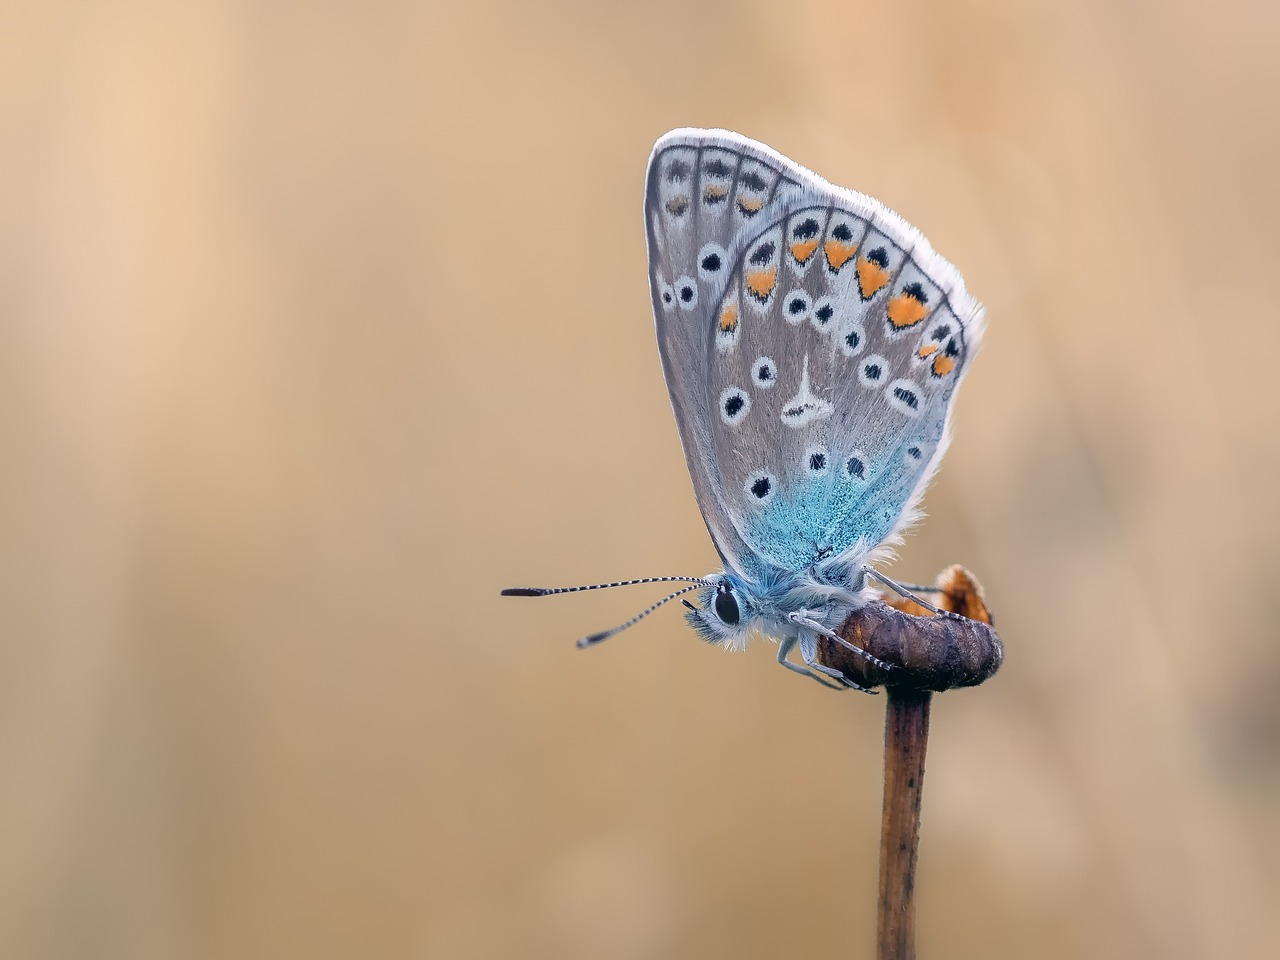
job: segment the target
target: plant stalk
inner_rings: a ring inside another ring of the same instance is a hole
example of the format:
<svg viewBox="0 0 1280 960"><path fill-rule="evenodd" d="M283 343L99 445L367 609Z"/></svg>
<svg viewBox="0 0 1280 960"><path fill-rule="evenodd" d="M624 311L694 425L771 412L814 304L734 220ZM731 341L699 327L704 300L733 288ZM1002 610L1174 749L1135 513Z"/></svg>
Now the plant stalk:
<svg viewBox="0 0 1280 960"><path fill-rule="evenodd" d="M880 860L877 935L877 960L915 960L915 892L922 794L932 692L925 690L891 688L887 690L885 737L885 773Z"/></svg>

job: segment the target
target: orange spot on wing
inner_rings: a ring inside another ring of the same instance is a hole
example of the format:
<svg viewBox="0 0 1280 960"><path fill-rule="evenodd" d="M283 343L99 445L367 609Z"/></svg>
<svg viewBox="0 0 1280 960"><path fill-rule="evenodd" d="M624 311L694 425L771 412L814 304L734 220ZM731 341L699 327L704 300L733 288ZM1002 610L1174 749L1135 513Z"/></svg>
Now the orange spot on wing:
<svg viewBox="0 0 1280 960"><path fill-rule="evenodd" d="M853 257L857 249L857 243L846 244L836 240L827 240L824 246L824 253L830 267L834 270L839 270L847 261Z"/></svg>
<svg viewBox="0 0 1280 960"><path fill-rule="evenodd" d="M929 343L920 347L917 352L917 356L923 359L929 357L940 349L940 345L936 343Z"/></svg>
<svg viewBox="0 0 1280 960"><path fill-rule="evenodd" d="M719 320L719 330L723 333L730 333L737 329L739 309L736 303L725 305Z"/></svg>
<svg viewBox="0 0 1280 960"><path fill-rule="evenodd" d="M791 254L799 263L803 264L811 257L818 247L818 240L811 240L809 241L799 241L792 244L790 248Z"/></svg>
<svg viewBox="0 0 1280 960"><path fill-rule="evenodd" d="M690 202L688 197L678 195L672 197L666 202L665 206L668 212L675 216L680 216L688 209Z"/></svg>
<svg viewBox="0 0 1280 960"><path fill-rule="evenodd" d="M722 185L711 184L706 187L704 191L704 198L709 201L721 200L728 195L728 188Z"/></svg>
<svg viewBox="0 0 1280 960"><path fill-rule="evenodd" d="M777 272L776 267L748 273L746 277L746 285L751 294L761 301L766 300L774 288L776 281Z"/></svg>
<svg viewBox="0 0 1280 960"><path fill-rule="evenodd" d="M743 213L752 214L759 212L762 208L764 204L763 199L750 197L740 196L737 200L738 207Z"/></svg>
<svg viewBox="0 0 1280 960"><path fill-rule="evenodd" d="M909 327L921 321L926 315L928 311L926 306L914 296L904 292L892 298L889 302L887 310L889 320L897 328Z"/></svg>
<svg viewBox="0 0 1280 960"><path fill-rule="evenodd" d="M856 267L860 292L862 299L868 299L885 286L889 281L890 275L888 270L879 266L865 257L858 259Z"/></svg>
<svg viewBox="0 0 1280 960"><path fill-rule="evenodd" d="M944 355L939 355L933 360L932 369L934 375L940 377L944 376L952 371L955 365L954 359Z"/></svg>

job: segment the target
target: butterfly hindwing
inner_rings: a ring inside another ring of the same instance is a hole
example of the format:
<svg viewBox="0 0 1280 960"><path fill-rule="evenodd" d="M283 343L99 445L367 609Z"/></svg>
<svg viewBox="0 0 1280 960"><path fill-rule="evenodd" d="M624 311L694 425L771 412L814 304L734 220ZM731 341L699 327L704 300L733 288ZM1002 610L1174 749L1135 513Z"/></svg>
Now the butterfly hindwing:
<svg viewBox="0 0 1280 960"><path fill-rule="evenodd" d="M920 234L875 200L831 185L759 144L724 132L676 131L655 146L646 204L654 301L664 366L698 500L718 548L740 571L795 570L870 551L914 517L915 505L945 446L952 398L980 336L981 313L952 266L935 254Z"/></svg>

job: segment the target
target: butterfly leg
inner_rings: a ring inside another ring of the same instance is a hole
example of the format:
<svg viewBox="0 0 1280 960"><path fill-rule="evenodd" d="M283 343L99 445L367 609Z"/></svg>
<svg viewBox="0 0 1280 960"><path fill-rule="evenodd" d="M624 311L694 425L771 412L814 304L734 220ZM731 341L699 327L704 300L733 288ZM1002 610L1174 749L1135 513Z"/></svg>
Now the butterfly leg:
<svg viewBox="0 0 1280 960"><path fill-rule="evenodd" d="M788 615L790 621L806 629L840 644L847 649L863 658L878 668L887 671L898 669L897 665L881 660L862 648L857 646L809 616L807 611L802 610Z"/></svg>
<svg viewBox="0 0 1280 960"><path fill-rule="evenodd" d="M863 570L866 575L887 586L899 595L916 603L936 616L969 621L969 619L960 614L940 609L914 593L909 585L899 583L875 570L868 565L864 565Z"/></svg>
<svg viewBox="0 0 1280 960"><path fill-rule="evenodd" d="M797 645L797 638L789 637L780 640L778 648L777 661L786 668L801 675L809 677L825 687L836 690L843 690L848 688L849 684L838 671L829 671L841 682L833 684L821 678L817 673L791 662L787 658L789 653ZM812 665L825 672L831 670L818 664Z"/></svg>
<svg viewBox="0 0 1280 960"><path fill-rule="evenodd" d="M818 644L816 635L806 630L801 632L799 642L802 658L808 667L827 676L832 677L845 687L873 695L877 692L854 681L838 670L821 663L817 658L817 652Z"/></svg>

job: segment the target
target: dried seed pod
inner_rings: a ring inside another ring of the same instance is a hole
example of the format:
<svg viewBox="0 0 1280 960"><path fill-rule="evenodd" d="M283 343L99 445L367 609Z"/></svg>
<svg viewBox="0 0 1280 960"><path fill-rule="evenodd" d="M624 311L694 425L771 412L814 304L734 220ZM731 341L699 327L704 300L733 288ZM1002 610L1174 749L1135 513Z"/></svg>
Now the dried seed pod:
<svg viewBox="0 0 1280 960"><path fill-rule="evenodd" d="M1003 661L1003 646L995 630L979 584L965 568L955 564L938 575L938 607L966 618L932 615L909 599L890 603L879 599L850 615L838 631L845 640L895 667L886 671L829 638L820 638L818 660L841 671L864 686L938 691L980 684L995 673Z"/></svg>

